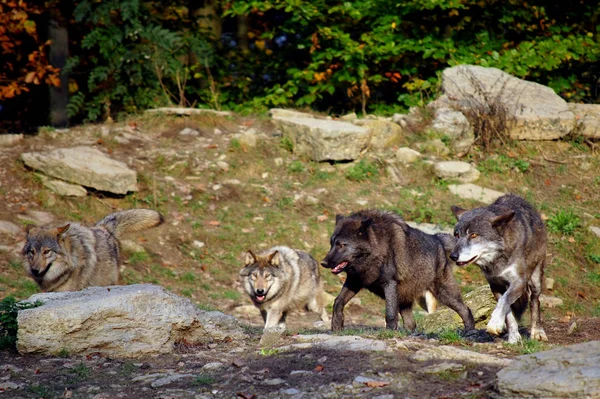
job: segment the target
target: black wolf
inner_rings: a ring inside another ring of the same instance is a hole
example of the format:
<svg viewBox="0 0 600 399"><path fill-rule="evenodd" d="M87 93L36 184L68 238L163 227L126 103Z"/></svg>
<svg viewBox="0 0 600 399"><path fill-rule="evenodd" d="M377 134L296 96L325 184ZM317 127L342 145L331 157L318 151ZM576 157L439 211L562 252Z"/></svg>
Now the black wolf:
<svg viewBox="0 0 600 399"><path fill-rule="evenodd" d="M412 312L413 301L423 295L424 291L430 291L438 300L458 313L462 319L466 330L473 330L474 320L470 310L462 301L460 290L453 276L451 264L447 261L446 248L452 247L454 239L451 235L443 234L430 235L409 226L397 214L374 210L363 210L346 217L338 215L334 232L331 238L331 248L322 262L322 266L330 269L335 275L345 270L347 278L334 304L332 323L332 330L337 331L342 329L344 320L343 311L345 304L362 289L366 288L386 301L386 326L390 329L397 329L399 311L403 319L404 327L409 330L414 330L416 326Z"/></svg>
<svg viewBox="0 0 600 399"><path fill-rule="evenodd" d="M506 324L508 328L508 342L515 343L521 340L517 320L525 310L529 301L531 312L531 339L547 341L546 335L542 327L539 301L546 258L547 236L546 228L540 216L533 206L517 195L507 194L496 200L492 205L467 211L453 205L452 211L458 220L454 233L457 243L449 257L460 267L474 262L481 268L498 303L487 326L487 332L497 335L502 333Z"/></svg>

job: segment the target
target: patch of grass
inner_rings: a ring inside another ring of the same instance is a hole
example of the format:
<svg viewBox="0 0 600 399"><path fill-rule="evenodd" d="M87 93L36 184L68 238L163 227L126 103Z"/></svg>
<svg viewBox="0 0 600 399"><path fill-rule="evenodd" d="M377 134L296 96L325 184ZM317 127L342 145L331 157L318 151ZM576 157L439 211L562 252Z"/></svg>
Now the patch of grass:
<svg viewBox="0 0 600 399"><path fill-rule="evenodd" d="M230 149L235 150L239 150L243 147L242 146L240 142L237 138L232 138L230 142Z"/></svg>
<svg viewBox="0 0 600 399"><path fill-rule="evenodd" d="M444 344L454 344L460 342L462 339L460 334L458 330L452 329L443 329L438 335L438 339Z"/></svg>
<svg viewBox="0 0 600 399"><path fill-rule="evenodd" d="M34 308L43 304L39 300L33 303L23 302L18 302L13 296L9 296L0 301L0 349L15 349L18 329L17 318L19 310Z"/></svg>
<svg viewBox="0 0 600 399"><path fill-rule="evenodd" d="M437 376L441 379L445 381L454 381L465 378L466 376L466 372L464 371L443 371L437 374Z"/></svg>
<svg viewBox="0 0 600 399"><path fill-rule="evenodd" d="M182 275L181 276L181 281L189 283L194 283L196 280L196 275L191 272L187 272Z"/></svg>
<svg viewBox="0 0 600 399"><path fill-rule="evenodd" d="M521 343L513 344L505 343L504 345L509 348L514 350L521 354L530 354L538 352L547 349L547 345L542 342L536 340L528 339L524 339Z"/></svg>
<svg viewBox="0 0 600 399"><path fill-rule="evenodd" d="M591 271L586 274L586 279L591 283L595 285L600 285L600 272L596 271Z"/></svg>
<svg viewBox="0 0 600 399"><path fill-rule="evenodd" d="M217 310L217 309L209 304L196 304L197 308L204 311L213 311Z"/></svg>
<svg viewBox="0 0 600 399"><path fill-rule="evenodd" d="M277 348L262 348L261 350L260 348L259 355L262 356L271 356L276 355L280 353L280 350Z"/></svg>
<svg viewBox="0 0 600 399"><path fill-rule="evenodd" d="M280 144L283 149L290 152L293 152L293 142L289 137L285 136L283 137L282 138Z"/></svg>
<svg viewBox="0 0 600 399"><path fill-rule="evenodd" d="M124 362L126 363L123 363L120 369L120 374L125 377L129 377L133 375L133 374L137 369L137 368L133 363L129 362Z"/></svg>
<svg viewBox="0 0 600 399"><path fill-rule="evenodd" d="M181 295L187 297L191 297L194 291L192 290L194 289L186 288L184 290L183 288L180 292Z"/></svg>
<svg viewBox="0 0 600 399"><path fill-rule="evenodd" d="M578 216L571 210L559 210L552 216L547 220L547 225L550 231L556 233L560 233L566 235L572 235L575 231L580 225L580 220Z"/></svg>
<svg viewBox="0 0 600 399"><path fill-rule="evenodd" d="M241 296L239 292L234 290L226 290L223 294L224 298L233 300L237 301L240 297Z"/></svg>
<svg viewBox="0 0 600 399"><path fill-rule="evenodd" d="M29 386L28 390L35 395L36 398L41 398L45 399L48 398L48 399L57 397L56 393L50 388L46 386L40 385L31 385L33 386Z"/></svg>
<svg viewBox="0 0 600 399"><path fill-rule="evenodd" d="M80 380L84 380L88 378L91 373L91 372L90 368L83 363L79 363L70 368L69 371L70 372L75 375L76 378Z"/></svg>
<svg viewBox="0 0 600 399"><path fill-rule="evenodd" d="M301 161L297 160L295 160L289 164L287 168L288 172L291 173L300 173L304 171L305 170L305 166L304 165Z"/></svg>
<svg viewBox="0 0 600 399"><path fill-rule="evenodd" d="M600 264L600 255L596 254L589 254L585 257L590 261L594 263Z"/></svg>
<svg viewBox="0 0 600 399"><path fill-rule="evenodd" d="M354 164L347 170L345 174L346 178L353 181L360 182L368 180L374 180L378 178L379 174L379 169L375 162L370 161L362 159L359 162Z"/></svg>
<svg viewBox="0 0 600 399"><path fill-rule="evenodd" d="M130 264L135 265L146 261L150 259L150 256L145 252L134 252L129 256L128 261Z"/></svg>
<svg viewBox="0 0 600 399"><path fill-rule="evenodd" d="M520 159L515 159L512 164L513 167L524 173L529 169L530 165L531 164L527 161Z"/></svg>
<svg viewBox="0 0 600 399"><path fill-rule="evenodd" d="M62 348L57 354L56 352L56 356L62 358L68 358L70 355L70 351L68 349L64 348Z"/></svg>
<svg viewBox="0 0 600 399"><path fill-rule="evenodd" d="M405 330L401 329L397 330L383 329L379 331L378 331L376 335L374 336L378 339L385 339L402 338L407 336L407 332Z"/></svg>
<svg viewBox="0 0 600 399"><path fill-rule="evenodd" d="M215 378L209 375L205 374L199 374L194 381L195 386L196 385L210 385L215 383L216 382Z"/></svg>

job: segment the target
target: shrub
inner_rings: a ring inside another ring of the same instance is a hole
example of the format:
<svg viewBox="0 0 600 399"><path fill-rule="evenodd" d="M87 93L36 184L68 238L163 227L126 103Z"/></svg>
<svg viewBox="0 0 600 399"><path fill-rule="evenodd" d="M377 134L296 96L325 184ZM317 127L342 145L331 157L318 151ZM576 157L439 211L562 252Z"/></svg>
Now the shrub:
<svg viewBox="0 0 600 399"><path fill-rule="evenodd" d="M18 327L17 320L18 312L24 309L33 308L41 305L41 302L30 303L26 302L18 302L12 297L10 296L3 299L0 303L0 349L14 349L16 345L17 333Z"/></svg>
<svg viewBox="0 0 600 399"><path fill-rule="evenodd" d="M572 235L576 229L580 226L580 220L578 216L571 210L559 210L547 221L547 225L550 231L555 233L559 233L567 235Z"/></svg>

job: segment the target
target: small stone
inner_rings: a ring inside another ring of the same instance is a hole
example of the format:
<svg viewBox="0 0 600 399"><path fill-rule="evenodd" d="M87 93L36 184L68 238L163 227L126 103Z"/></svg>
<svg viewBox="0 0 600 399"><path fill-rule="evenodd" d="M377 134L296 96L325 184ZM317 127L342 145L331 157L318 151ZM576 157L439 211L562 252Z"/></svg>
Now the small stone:
<svg viewBox="0 0 600 399"><path fill-rule="evenodd" d="M415 162L416 161L423 156L422 155L421 153L417 151L407 147L402 147L397 150L395 155L397 159L401 162L406 164Z"/></svg>
<svg viewBox="0 0 600 399"><path fill-rule="evenodd" d="M278 166L282 166L284 163L283 158L278 157L280 158L275 158L274 161L275 165Z"/></svg>
<svg viewBox="0 0 600 399"><path fill-rule="evenodd" d="M192 129L187 127L185 128L179 132L179 135L184 136L199 136L200 134L200 132L194 129Z"/></svg>
<svg viewBox="0 0 600 399"><path fill-rule="evenodd" d="M132 240L127 239L123 239L121 240L120 241L120 246L123 252L128 253L146 253L146 252L145 248L141 245Z"/></svg>
<svg viewBox="0 0 600 399"><path fill-rule="evenodd" d="M462 183L471 183L479 179L480 173L478 170L468 163L459 161L447 161L434 164L434 172L439 178L446 179L454 179Z"/></svg>
<svg viewBox="0 0 600 399"><path fill-rule="evenodd" d="M567 335L571 335L575 333L577 331L578 327L577 323L575 321L573 322L572 322L567 331Z"/></svg>
<svg viewBox="0 0 600 399"><path fill-rule="evenodd" d="M214 128L214 132L213 130L214 135L222 135L223 131L218 128Z"/></svg>
<svg viewBox="0 0 600 399"><path fill-rule="evenodd" d="M291 376L296 375L304 375L313 374L312 371L302 370L292 370L290 373Z"/></svg>
<svg viewBox="0 0 600 399"><path fill-rule="evenodd" d="M294 388L289 388L281 391L283 394L290 395L295 395L301 392L298 389Z"/></svg>
<svg viewBox="0 0 600 399"><path fill-rule="evenodd" d="M553 296L543 295L542 293L539 298L541 306L551 308L558 307L563 305L563 300L560 298Z"/></svg>
<svg viewBox="0 0 600 399"><path fill-rule="evenodd" d="M216 184L211 187L213 191L217 191L221 189L222 187L222 185L218 184Z"/></svg>
<svg viewBox="0 0 600 399"><path fill-rule="evenodd" d="M356 203L361 206L366 206L368 203L368 201L366 200L356 200Z"/></svg>
<svg viewBox="0 0 600 399"><path fill-rule="evenodd" d="M270 385L271 386L284 384L285 382L283 379L279 378L276 378L272 379L267 379L262 382L266 385Z"/></svg>
<svg viewBox="0 0 600 399"><path fill-rule="evenodd" d="M547 277L545 279L545 286L547 290L553 290L554 285L555 281L554 279Z"/></svg>
<svg viewBox="0 0 600 399"><path fill-rule="evenodd" d="M230 167L228 163L224 161L219 161L216 163L219 168L223 171L227 172L228 171Z"/></svg>
<svg viewBox="0 0 600 399"><path fill-rule="evenodd" d="M50 213L42 211L29 210L25 214L21 214L17 215L18 219L25 221L33 222L37 226L41 226L49 224L55 220L54 216Z"/></svg>
<svg viewBox="0 0 600 399"><path fill-rule="evenodd" d="M305 202L308 204L315 205L319 203L319 199L315 197L311 196L306 196L305 198Z"/></svg>
<svg viewBox="0 0 600 399"><path fill-rule="evenodd" d="M590 225L589 230L599 238L600 238L600 229L599 227L591 226Z"/></svg>
<svg viewBox="0 0 600 399"><path fill-rule="evenodd" d="M223 183L225 185L234 185L236 186L241 185L241 181L237 179L227 179L229 180L224 180Z"/></svg>
<svg viewBox="0 0 600 399"><path fill-rule="evenodd" d="M352 121L358 119L358 117L356 113L354 112L347 114L340 117L340 120L348 121Z"/></svg>
<svg viewBox="0 0 600 399"><path fill-rule="evenodd" d="M225 367L226 366L222 363L218 362L211 362L206 364L201 368L204 370L215 370L220 369Z"/></svg>
<svg viewBox="0 0 600 399"><path fill-rule="evenodd" d="M195 240L192 242L192 246L199 249L204 247L205 245L205 243L201 241L197 240Z"/></svg>

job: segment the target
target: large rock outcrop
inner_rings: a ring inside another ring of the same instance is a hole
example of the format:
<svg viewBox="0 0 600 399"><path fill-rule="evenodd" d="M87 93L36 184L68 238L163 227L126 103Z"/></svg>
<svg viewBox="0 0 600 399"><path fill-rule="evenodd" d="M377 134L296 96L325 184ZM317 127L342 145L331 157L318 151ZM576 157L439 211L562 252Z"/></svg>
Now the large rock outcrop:
<svg viewBox="0 0 600 399"><path fill-rule="evenodd" d="M126 164L108 157L96 148L84 146L69 148L63 148L45 152L31 152L21 154L22 161L29 167L40 171L46 175L83 186L118 194L125 194L131 191L137 191L137 173L129 168Z"/></svg>
<svg viewBox="0 0 600 399"><path fill-rule="evenodd" d="M106 356L117 357L136 357L154 354L171 353L177 343L194 344L229 338L242 338L246 336L236 318L217 312L208 312L200 310L189 300L168 292L160 286L142 285L95 287L76 292L35 294L27 302L41 301L44 305L20 311L18 315L18 336L17 349L21 354L32 353L51 355L66 351L71 354L98 352Z"/></svg>
<svg viewBox="0 0 600 399"><path fill-rule="evenodd" d="M442 77L442 96L431 105L436 108L448 107L458 110L471 110L478 109L485 110L495 103L505 109L508 122L508 133L511 139L526 140L548 140L560 138L570 133L575 127L575 117L565 101L556 94L551 88L532 82L516 78L498 69L469 65L461 65L444 70Z"/></svg>
<svg viewBox="0 0 600 399"><path fill-rule="evenodd" d="M497 373L497 386L501 397L522 398L600 398L600 341L592 341L519 357L508 366Z"/></svg>

